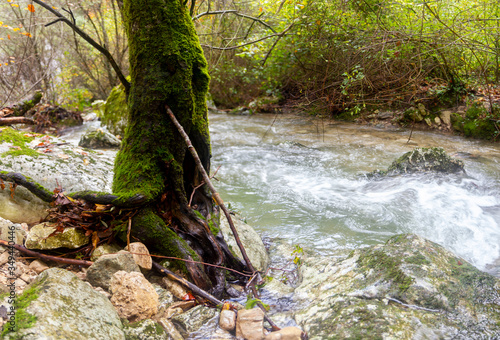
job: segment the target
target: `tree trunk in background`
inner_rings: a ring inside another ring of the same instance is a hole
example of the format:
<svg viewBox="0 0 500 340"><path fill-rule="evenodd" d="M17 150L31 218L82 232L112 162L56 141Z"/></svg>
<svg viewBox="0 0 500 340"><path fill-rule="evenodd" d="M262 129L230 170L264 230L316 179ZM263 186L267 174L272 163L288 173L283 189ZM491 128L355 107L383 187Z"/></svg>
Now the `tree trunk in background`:
<svg viewBox="0 0 500 340"><path fill-rule="evenodd" d="M194 187L201 183L201 177L183 139L167 115L165 105L170 107L188 134L208 173L210 164L210 147L206 99L209 83L207 64L187 8L178 0L124 0L122 8L129 44L131 87L128 100L130 117L121 148L115 161L113 193L124 198L145 194L149 203L133 218L132 235L140 239L153 250L167 256L198 260L219 265L227 265L241 269L243 265L232 256L223 240L214 236L217 232L218 213L214 208L211 196L204 187L197 189L190 207L189 202ZM218 269L177 261L177 265L190 275L194 283L205 289L210 288L215 295L220 295L224 286L224 272ZM191 206L200 213L196 213Z"/></svg>

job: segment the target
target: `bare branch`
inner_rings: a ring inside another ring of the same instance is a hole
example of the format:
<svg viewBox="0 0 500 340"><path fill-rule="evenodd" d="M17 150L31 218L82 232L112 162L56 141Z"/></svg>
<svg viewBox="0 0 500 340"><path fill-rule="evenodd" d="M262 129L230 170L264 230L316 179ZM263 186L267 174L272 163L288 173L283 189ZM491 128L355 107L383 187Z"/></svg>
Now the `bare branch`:
<svg viewBox="0 0 500 340"><path fill-rule="evenodd" d="M104 55L110 63L117 74L120 80L124 87L127 95L130 89L130 83L126 79L110 52L105 48L99 44L83 31L75 25L72 21L68 19L56 10L50 6L46 4L40 0L34 0L32 1L41 6L49 11L58 17L57 20L46 25L48 26L58 21L62 21L66 23L73 31L79 35L86 41ZM72 15L71 11L66 11Z"/></svg>
<svg viewBox="0 0 500 340"><path fill-rule="evenodd" d="M258 18L254 17L244 14L241 13L236 10L225 10L221 11L209 11L202 13L198 15L193 18L193 22L204 16L209 15L216 15L221 14L223 15L227 13L234 14L234 15L249 19L259 23L271 30L272 32L277 33L271 26L262 20Z"/></svg>

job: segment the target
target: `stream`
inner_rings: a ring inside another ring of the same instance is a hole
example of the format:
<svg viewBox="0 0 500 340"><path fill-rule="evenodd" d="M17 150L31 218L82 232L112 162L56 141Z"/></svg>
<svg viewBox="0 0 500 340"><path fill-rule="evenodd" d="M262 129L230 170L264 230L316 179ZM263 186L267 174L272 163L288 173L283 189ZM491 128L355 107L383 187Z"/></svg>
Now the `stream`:
<svg viewBox="0 0 500 340"><path fill-rule="evenodd" d="M500 277L500 149L500 145L435 133L414 131L408 144L409 129L387 129L314 119L307 117L263 115L253 116L231 116L222 114L209 116L212 145L212 172L220 166L214 183L224 200L244 217L248 223L265 236L285 238L292 243L327 254L385 242L392 235L403 233L415 233L441 245L485 271ZM447 153L464 161L467 175L420 174L369 180L363 175L376 169L385 170L395 159L416 147L443 147Z"/></svg>

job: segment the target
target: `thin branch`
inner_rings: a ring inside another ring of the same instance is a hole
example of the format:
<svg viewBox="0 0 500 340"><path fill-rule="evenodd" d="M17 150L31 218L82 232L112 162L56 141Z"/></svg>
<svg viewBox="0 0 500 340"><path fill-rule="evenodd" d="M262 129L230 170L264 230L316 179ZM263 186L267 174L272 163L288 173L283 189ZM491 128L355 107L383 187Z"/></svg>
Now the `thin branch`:
<svg viewBox="0 0 500 340"><path fill-rule="evenodd" d="M68 19L56 10L50 6L40 0L34 0L32 1L41 6L52 13L58 17L57 21L62 21L66 23L73 31L79 35L86 41L104 55L110 63L124 87L127 94L129 93L130 87L130 83L126 79L110 52L105 48L99 44L83 31L75 25L72 21ZM50 25L54 23L54 22L47 24ZM71 11L67 11L71 14Z"/></svg>
<svg viewBox="0 0 500 340"><path fill-rule="evenodd" d="M220 50L232 50L240 48L245 46L254 44L261 41L274 37L279 36L283 36L293 25L293 24L283 31L284 32L269 35L259 39L246 43L239 45L228 47L218 47L207 45L201 45L202 47L206 47L211 49Z"/></svg>
<svg viewBox="0 0 500 340"><path fill-rule="evenodd" d="M271 26L262 20L258 18L254 17L244 14L241 13L236 10L224 10L220 11L208 11L200 14L194 17L192 20L195 21L204 16L209 15L216 15L221 14L223 15L228 13L231 14L252 20L256 22L258 22L272 31L272 32L277 33Z"/></svg>
<svg viewBox="0 0 500 340"><path fill-rule="evenodd" d="M25 247L21 245L13 244L9 244L9 242L0 239L0 245L7 247L12 247L17 250L28 255L36 257L44 260L73 265L77 265L89 267L93 264L93 262L84 260L71 259L48 255L43 254L30 250Z"/></svg>
<svg viewBox="0 0 500 340"><path fill-rule="evenodd" d="M236 241L249 270L254 274L255 270L251 262L246 253L245 249L241 243L237 232L235 228L231 217L228 211L218 193L211 182L209 177L204 168L199 157L188 136L181 125L178 121L168 105L165 105L166 110L172 121L184 139L187 145L188 149L193 157L198 168L202 175L204 181L212 193L214 199L223 211L227 219Z"/></svg>

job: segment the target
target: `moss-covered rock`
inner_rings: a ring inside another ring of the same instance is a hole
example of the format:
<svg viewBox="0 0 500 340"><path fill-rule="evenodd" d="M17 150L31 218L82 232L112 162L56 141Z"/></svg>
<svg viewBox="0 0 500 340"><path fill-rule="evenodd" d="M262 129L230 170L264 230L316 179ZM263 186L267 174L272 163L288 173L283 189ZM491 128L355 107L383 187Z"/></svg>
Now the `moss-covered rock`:
<svg viewBox="0 0 500 340"><path fill-rule="evenodd" d="M339 260L304 256L301 271L302 282L295 291L295 299L306 306L295 315L296 322L309 333L310 339L381 339L392 338L397 339L434 338L458 337L465 339L491 336L500 334L500 287L498 279L475 268L464 260L457 257L442 247L415 235L394 236L385 244L353 251L347 259Z"/></svg>
<svg viewBox="0 0 500 340"><path fill-rule="evenodd" d="M121 144L120 140L108 131L106 129L94 127L90 127L81 138L79 142L79 146L92 149L100 149L119 148Z"/></svg>
<svg viewBox="0 0 500 340"><path fill-rule="evenodd" d="M16 312L23 318L19 320L21 326L16 332L5 333L3 339L73 339L77 340L98 339L125 339L120 318L109 300L102 294L97 292L71 272L58 268L51 268L40 274L17 300L23 302L21 308Z"/></svg>
<svg viewBox="0 0 500 340"><path fill-rule="evenodd" d="M123 136L128 122L128 111L127 100L124 88L125 87L121 84L113 88L103 107L101 120L103 125L107 127L110 132L115 135L119 135Z"/></svg>
<svg viewBox="0 0 500 340"><path fill-rule="evenodd" d="M75 249L87 244L89 241L89 237L85 235L84 231L74 228L66 228L61 232L55 233L56 227L49 223L42 223L32 227L28 233L25 245L28 249L39 249L46 250L64 248Z"/></svg>
<svg viewBox="0 0 500 340"><path fill-rule="evenodd" d="M391 164L386 171L381 171L377 170L368 174L368 177L378 177L386 175L390 176L410 173L423 172L459 173L460 172L464 172L464 164L461 160L455 159L446 154L443 148L415 148L414 150L406 153Z"/></svg>

